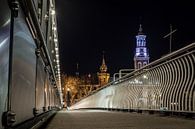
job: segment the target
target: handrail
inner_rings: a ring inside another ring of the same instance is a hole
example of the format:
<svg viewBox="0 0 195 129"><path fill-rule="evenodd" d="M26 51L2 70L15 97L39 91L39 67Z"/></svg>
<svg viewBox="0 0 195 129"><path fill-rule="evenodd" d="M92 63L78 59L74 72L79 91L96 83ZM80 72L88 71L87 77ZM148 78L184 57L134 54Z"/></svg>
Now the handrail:
<svg viewBox="0 0 195 129"><path fill-rule="evenodd" d="M195 48L195 43L192 43L184 47L169 54L154 61L147 65L146 65L140 69L138 69L120 78L116 79L116 80L111 82L106 85L103 86L96 90L91 92L91 93L84 97L83 97L76 102L78 102L85 98L86 98L94 94L103 89L112 85L116 84L117 81L117 84L121 83L125 81L131 77L133 77L133 75L136 75L134 74L144 70L148 70L149 67L159 64L159 63L167 60L168 58L169 60L173 57L189 50L190 49Z"/></svg>
<svg viewBox="0 0 195 129"><path fill-rule="evenodd" d="M128 77L128 76L143 70L149 67L157 64L161 62L171 58L176 55L181 54L181 53L193 48L195 48L195 43L191 43L191 44L184 47L169 54L156 60L152 62L147 65L146 65L140 69L138 69L122 77L121 79L127 77ZM119 79L115 81L121 80Z"/></svg>

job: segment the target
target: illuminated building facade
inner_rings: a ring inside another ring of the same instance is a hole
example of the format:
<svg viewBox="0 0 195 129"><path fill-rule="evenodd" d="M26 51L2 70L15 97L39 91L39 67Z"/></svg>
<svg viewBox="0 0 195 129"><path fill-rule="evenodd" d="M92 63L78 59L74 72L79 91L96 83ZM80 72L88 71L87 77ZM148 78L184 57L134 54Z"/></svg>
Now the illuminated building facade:
<svg viewBox="0 0 195 129"><path fill-rule="evenodd" d="M134 58L134 69L139 69L144 66L148 64L149 62L149 55L146 45L146 35L144 35L142 31L143 31L141 23L140 25L138 35L136 37L136 50Z"/></svg>
<svg viewBox="0 0 195 129"><path fill-rule="evenodd" d="M97 73L98 77L99 85L102 86L107 84L109 80L110 76L109 72L108 74L107 71L107 67L105 61L104 56L103 54L102 65L100 67L100 73Z"/></svg>

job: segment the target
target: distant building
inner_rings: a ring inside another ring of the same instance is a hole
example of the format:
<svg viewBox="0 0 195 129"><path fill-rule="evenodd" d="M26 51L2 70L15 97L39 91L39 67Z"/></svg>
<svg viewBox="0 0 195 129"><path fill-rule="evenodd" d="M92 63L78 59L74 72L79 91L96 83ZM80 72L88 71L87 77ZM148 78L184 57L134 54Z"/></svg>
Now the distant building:
<svg viewBox="0 0 195 129"><path fill-rule="evenodd" d="M149 62L149 55L146 45L146 35L144 35L141 23L140 25L138 35L136 37L136 50L134 58L134 69L139 69L144 66L148 64Z"/></svg>
<svg viewBox="0 0 195 129"><path fill-rule="evenodd" d="M99 82L100 87L101 86L106 85L109 81L110 75L111 74L107 73L107 67L105 61L104 56L103 54L102 65L100 67L100 73L97 73Z"/></svg>
<svg viewBox="0 0 195 129"><path fill-rule="evenodd" d="M82 74L82 76L79 72L79 66L77 62L77 64L76 71L74 76L70 76L64 75L62 76L63 84L62 84L64 95L64 100L67 100L68 95L69 95L70 98L68 100L70 100L65 102L67 103L68 101L68 105L72 105L73 104L83 97L88 95L91 92L101 87L102 86L106 85L109 81L110 77L110 75L107 71L107 67L105 61L104 56L103 54L102 64L100 67L100 72L93 74L94 73Z"/></svg>

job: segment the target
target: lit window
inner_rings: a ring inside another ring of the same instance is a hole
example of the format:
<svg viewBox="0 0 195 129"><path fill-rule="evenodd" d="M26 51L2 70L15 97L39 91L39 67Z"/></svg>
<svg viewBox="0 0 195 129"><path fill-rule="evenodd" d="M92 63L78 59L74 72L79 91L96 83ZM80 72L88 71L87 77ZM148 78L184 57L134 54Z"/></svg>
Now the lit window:
<svg viewBox="0 0 195 129"><path fill-rule="evenodd" d="M137 54L136 52L136 56L139 56L140 55L139 51Z"/></svg>

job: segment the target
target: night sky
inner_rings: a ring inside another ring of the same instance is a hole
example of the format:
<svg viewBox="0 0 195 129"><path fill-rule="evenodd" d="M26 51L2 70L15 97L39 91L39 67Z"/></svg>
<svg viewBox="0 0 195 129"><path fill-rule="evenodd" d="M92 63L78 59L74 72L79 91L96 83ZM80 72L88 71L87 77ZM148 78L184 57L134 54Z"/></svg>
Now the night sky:
<svg viewBox="0 0 195 129"><path fill-rule="evenodd" d="M178 30L173 35L172 49L176 50L195 41L195 9L194 4L184 1L187 3L182 3L179 1L166 2L165 0L148 1L150 0L114 0L56 0L56 5L58 25L58 32L60 48L60 56L61 72L67 74L73 74L76 70L76 63L79 62L79 71L81 74L90 73L98 73L102 60L102 51L105 51L105 57L108 68L108 72L112 74L119 71L119 69L128 68L133 68L133 59L136 45L135 38L138 32L139 24L142 24L144 33L147 37L146 41L150 56L150 62L155 60L168 53L169 51L169 39L162 38L169 32L169 25L172 24L173 28Z"/></svg>

